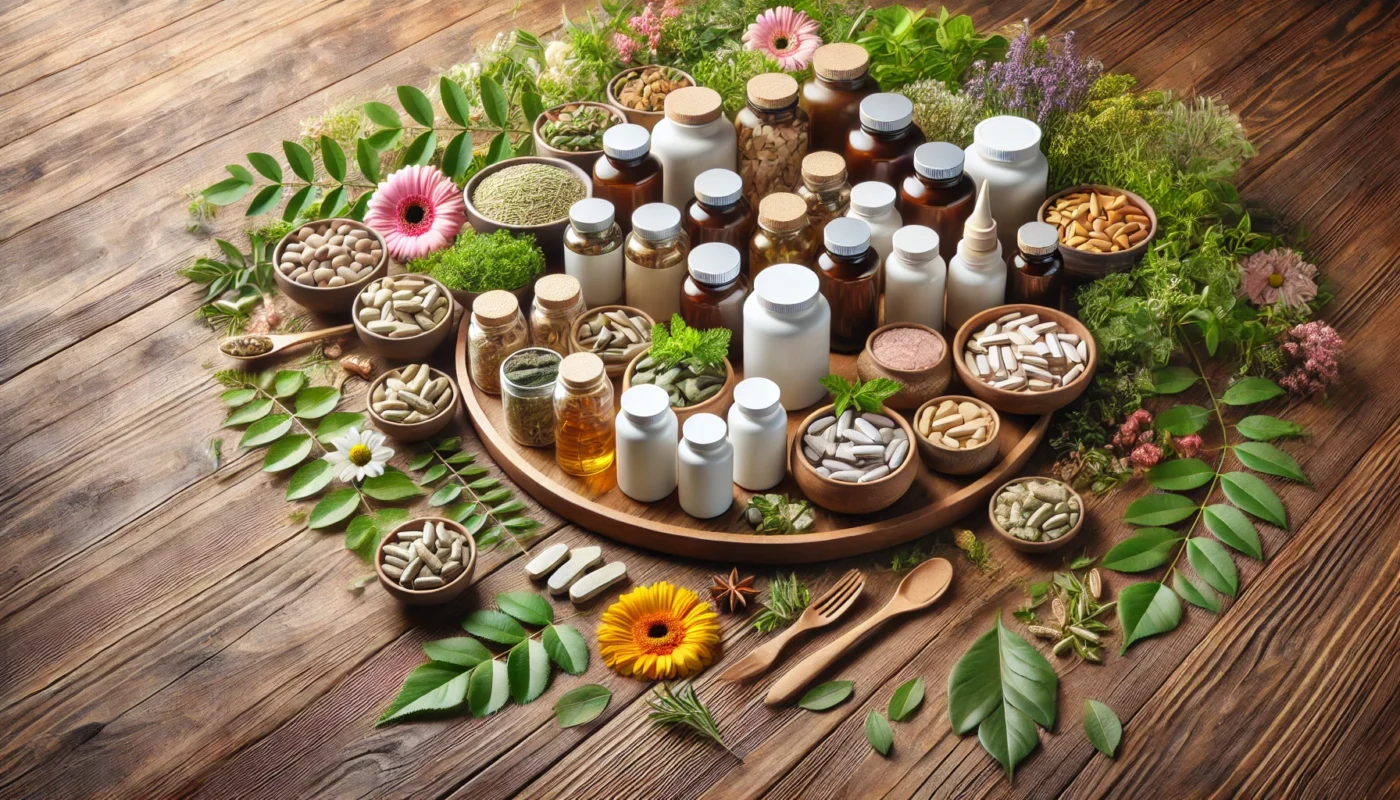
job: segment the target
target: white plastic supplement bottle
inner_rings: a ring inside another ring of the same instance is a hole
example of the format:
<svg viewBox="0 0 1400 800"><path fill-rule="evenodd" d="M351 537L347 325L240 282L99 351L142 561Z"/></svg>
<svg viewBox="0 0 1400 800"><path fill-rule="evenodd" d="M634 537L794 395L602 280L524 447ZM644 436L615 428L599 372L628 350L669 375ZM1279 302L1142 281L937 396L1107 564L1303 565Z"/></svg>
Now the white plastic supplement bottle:
<svg viewBox="0 0 1400 800"><path fill-rule="evenodd" d="M716 517L728 511L733 502L734 450L726 436L726 426L724 420L714 414L700 413L689 417L683 425L683 437L677 452L677 471L680 507L688 514L701 520Z"/></svg>
<svg viewBox="0 0 1400 800"><path fill-rule="evenodd" d="M736 129L723 115L721 97L715 90L703 87L687 87L670 92L665 99L665 118L657 123L651 133L651 152L662 164L663 186L663 202L683 210L692 197L695 179L700 173L716 168L737 171L738 150Z"/></svg>
<svg viewBox="0 0 1400 800"><path fill-rule="evenodd" d="M769 489L781 482L786 474L787 416L780 402L780 390L777 384L765 378L747 378L735 386L733 403L728 412L729 437L734 453L734 483L750 491L761 491Z"/></svg>
<svg viewBox="0 0 1400 800"><path fill-rule="evenodd" d="M570 225L564 236L564 259L565 273L579 281L585 305L590 308L603 305L620 304L624 298L624 270L623 235L615 220L615 209L611 202L599 198L586 198L573 204L569 211Z"/></svg>
<svg viewBox="0 0 1400 800"><path fill-rule="evenodd" d="M947 266L939 253L941 243L938 234L930 228L920 225L910 225L901 228L893 235L893 253L885 263L885 286L884 325L899 322L912 322L927 326L941 333L943 326Z"/></svg>
<svg viewBox="0 0 1400 800"><path fill-rule="evenodd" d="M1007 270L1001 245L998 239L998 225L993 216L990 204L988 185L984 182L979 187L977 202L971 215L964 226L964 235L958 246L958 251L948 268L946 311L946 325L955 330L978 312L1004 304Z"/></svg>
<svg viewBox="0 0 1400 800"><path fill-rule="evenodd" d="M1035 220L1040 206L1047 197L1048 163L1039 147L1042 135L1039 127L1034 121L1014 116L995 116L984 120L975 126L973 143L965 149L964 171L978 186L987 183L1003 250L1008 253L1014 250L1016 233L1021 225Z"/></svg>
<svg viewBox="0 0 1400 800"><path fill-rule="evenodd" d="M754 291L744 303L744 369L746 376L767 378L779 386L781 405L791 411L811 406L826 396L826 390L819 381L830 372L830 339L831 311L826 299L821 295L819 279L813 269L797 264L776 264L762 271L755 281Z"/></svg>
<svg viewBox="0 0 1400 800"><path fill-rule="evenodd" d="M645 384L631 387L621 395L620 412L615 419L617 476L619 489L629 497L640 502L656 502L670 495L677 487L678 422L665 390L655 385Z"/></svg>
<svg viewBox="0 0 1400 800"><path fill-rule="evenodd" d="M870 226L870 245L877 253L883 265L892 251L892 236L903 224L900 214L895 210L897 194L891 185L876 181L867 181L852 187L850 206L846 216L863 220Z"/></svg>

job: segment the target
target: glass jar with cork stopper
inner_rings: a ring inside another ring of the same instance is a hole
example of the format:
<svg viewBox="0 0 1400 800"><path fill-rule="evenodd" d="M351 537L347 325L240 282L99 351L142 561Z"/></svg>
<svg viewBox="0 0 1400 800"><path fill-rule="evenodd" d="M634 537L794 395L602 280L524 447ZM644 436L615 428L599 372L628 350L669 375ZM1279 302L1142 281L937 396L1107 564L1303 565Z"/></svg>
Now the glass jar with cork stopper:
<svg viewBox="0 0 1400 800"><path fill-rule="evenodd" d="M687 204L684 216L685 229L692 248L707 243L722 242L739 249L744 269L748 267L748 244L753 235L757 219L754 207L743 197L741 180L738 174L729 169L711 169L697 176L694 183L694 199Z"/></svg>
<svg viewBox="0 0 1400 800"><path fill-rule="evenodd" d="M750 283L743 274L739 250L730 245L718 242L703 244L691 250L688 261L689 274L684 283L680 314L687 325L701 330L722 327L731 331L729 356L732 361L739 361L743 350L743 305L750 291Z"/></svg>
<svg viewBox="0 0 1400 800"><path fill-rule="evenodd" d="M473 301L467 336L469 371L472 380L480 390L488 394L499 395L501 391L499 373L502 362L513 353L529 346L529 331L515 295L505 290L491 290L480 295Z"/></svg>
<svg viewBox="0 0 1400 800"><path fill-rule="evenodd" d="M564 234L564 259L565 273L580 281L583 303L590 307L619 304L623 301L623 234L615 219L615 208L609 201L596 197L579 200L569 209L570 223Z"/></svg>
<svg viewBox="0 0 1400 800"><path fill-rule="evenodd" d="M1017 249L1012 261L1007 290L1007 302L1032 304L1061 309L1064 277L1064 262L1059 250L1057 229L1052 225L1042 222L1030 222L1021 226L1017 233Z"/></svg>
<svg viewBox="0 0 1400 800"><path fill-rule="evenodd" d="M704 171L717 168L735 170L737 165L737 141L735 129L723 116L721 96L712 89L696 86L682 88L671 92L664 98L665 118L657 123L652 132L652 153L661 161L665 174L662 201L680 210L691 199L695 178Z"/></svg>
<svg viewBox="0 0 1400 800"><path fill-rule="evenodd" d="M544 276L537 281L534 288L534 297L530 317L531 336L535 346L550 349L563 356L569 354L569 333L576 318L584 312L585 308L580 282L567 274L554 274Z"/></svg>
<svg viewBox="0 0 1400 800"><path fill-rule="evenodd" d="M926 141L924 134L913 122L913 104L906 96L895 93L878 93L866 97L860 102L859 125L850 129L845 143L844 152L849 178L854 185L870 180L895 185L912 170L915 150Z"/></svg>
<svg viewBox="0 0 1400 800"><path fill-rule="evenodd" d="M749 274L752 281L767 267L782 263L793 263L815 268L820 239L808 223L806 203L796 194L783 192L768 195L760 202L757 228L749 245Z"/></svg>
<svg viewBox="0 0 1400 800"><path fill-rule="evenodd" d="M824 232L824 249L818 258L818 273L821 292L831 307L830 347L835 352L855 353L863 349L866 339L879 325L881 276L879 256L871 246L869 225L865 221L852 217L843 217L829 222Z"/></svg>
<svg viewBox="0 0 1400 800"><path fill-rule="evenodd" d="M809 224L816 235L820 236L827 222L837 217L845 215L850 207L852 187L847 179L847 172L844 159L837 153L829 151L816 151L808 154L802 161L802 182L794 192L806 202Z"/></svg>
<svg viewBox="0 0 1400 800"><path fill-rule="evenodd" d="M554 395L555 428L554 433L556 462L565 473L578 476L592 475L607 469L613 462L615 455L614 401L613 388L601 359L593 353L574 353L561 360Z"/></svg>
<svg viewBox="0 0 1400 800"><path fill-rule="evenodd" d="M791 191L799 185L802 158L807 154L810 134L808 115L798 106L798 83L785 73L765 73L752 78L747 82L746 104L735 116L739 153L739 174L743 180L745 198L753 205L771 193Z"/></svg>
<svg viewBox="0 0 1400 800"><path fill-rule="evenodd" d="M908 225L922 225L936 232L940 240L940 255L946 263L954 257L962 228L976 203L976 185L963 169L965 155L962 149L948 142L931 142L920 145L914 152L913 171L899 183L899 198L896 206L904 223Z"/></svg>
<svg viewBox="0 0 1400 800"><path fill-rule="evenodd" d="M822 46L815 51L812 61L813 75L802 85L800 103L808 115L811 125L810 150L844 151L846 134L859 123L859 105L864 98L879 91L879 86L869 74L869 54L863 46L852 43L835 43Z"/></svg>
<svg viewBox="0 0 1400 800"><path fill-rule="evenodd" d="M603 135L603 155L595 163L593 171L594 196L609 202L614 206L614 215L624 235L630 232L632 214L638 208L649 203L660 202L663 197L663 165L651 152L651 136L643 126L632 124L620 124L607 129Z"/></svg>
<svg viewBox="0 0 1400 800"><path fill-rule="evenodd" d="M633 215L633 232L628 236L625 247L625 288L626 304L643 311L654 320L668 320L679 311L681 288L686 276L686 263L689 252L689 241L681 226L681 216L677 208L665 203L650 203L639 208Z"/></svg>

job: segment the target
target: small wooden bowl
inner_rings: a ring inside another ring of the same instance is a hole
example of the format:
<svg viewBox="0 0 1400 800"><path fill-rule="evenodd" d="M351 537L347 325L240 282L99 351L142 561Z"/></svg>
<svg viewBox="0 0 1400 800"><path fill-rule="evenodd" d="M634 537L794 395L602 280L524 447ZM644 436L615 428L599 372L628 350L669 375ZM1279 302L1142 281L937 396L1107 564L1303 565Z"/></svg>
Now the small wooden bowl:
<svg viewBox="0 0 1400 800"><path fill-rule="evenodd" d="M557 220L533 225L509 225L492 220L478 211L472 200L473 195L483 179L503 169L524 164L543 164L563 169L580 181L584 189L584 198L593 196L591 173L586 172L570 161L542 156L523 156L506 159L483 168L469 180L463 191L468 221L473 229L479 233L489 233L504 229L516 235L533 234L536 243L544 253L547 268L551 265L560 266L563 262L563 235L569 223L567 212Z"/></svg>
<svg viewBox="0 0 1400 800"><path fill-rule="evenodd" d="M389 594L406 605L440 605L452 601L470 586L477 556L477 549L474 539L461 524L442 517L421 517L402 524L383 537L376 551L375 564L379 582ZM440 588L425 590L416 590L403 587L383 572L384 546L394 543L398 532L422 527L424 522L439 523L463 535L466 540L467 555L462 574Z"/></svg>
<svg viewBox="0 0 1400 800"><path fill-rule="evenodd" d="M367 415L378 429L389 437L402 442L413 442L425 440L442 431L454 419L457 406L461 398L456 384L448 374L430 367L430 380L439 377L447 377L453 397L452 404L431 418L412 423L393 422L383 419L372 409L372 400L375 390L387 380L391 373L398 370L387 370L374 379L365 395Z"/></svg>
<svg viewBox="0 0 1400 800"><path fill-rule="evenodd" d="M1041 553L1054 551L1063 548L1080 533L1083 528L1087 512L1083 499L1073 488L1061 481L1048 478L1034 477L1024 477L1011 480L998 487L991 495L988 501L988 509L989 519L993 528L1012 548L1022 552ZM1055 540L1039 542L1028 541L1017 537L1005 530L995 518L995 500L1005 488L1011 485L1030 481L1061 484L1079 502L1080 510L1079 520L1067 533Z"/></svg>
<svg viewBox="0 0 1400 800"><path fill-rule="evenodd" d="M726 377L719 391L708 399L695 405L672 409L679 423L698 413L711 413L723 418L733 401L734 388L737 384L737 377L730 361L726 358L724 362ZM626 392L631 386L631 379L640 361L648 355L648 350L643 350L626 365L622 382L622 392Z"/></svg>
<svg viewBox="0 0 1400 800"><path fill-rule="evenodd" d="M378 242L381 249L381 260L368 275L355 282L336 287L323 287L307 286L288 279L278 268L284 248L292 241L292 237L302 226L298 226L284 236L274 248L272 274L274 282L280 290L295 302L309 310L322 313L342 315L350 311L359 292L369 283L387 275L390 260L387 246L381 234L357 220L346 218L336 218L307 224L327 222L334 226L349 224L369 231Z"/></svg>
<svg viewBox="0 0 1400 800"><path fill-rule="evenodd" d="M605 305L588 309L576 319L570 329L569 338L569 353L589 352L588 348L582 345L580 341L579 330L584 320L590 319L600 313L621 310L628 316L638 316L644 319L650 326L654 326L655 322L648 314L636 308L623 305ZM629 360L606 365L606 374L613 379L626 374L632 361L636 360L635 356ZM641 352L646 352L645 346Z"/></svg>
<svg viewBox="0 0 1400 800"><path fill-rule="evenodd" d="M974 403L988 412L992 421L990 436L976 447L954 450L936 444L915 431L915 436L921 455L928 466L936 472L953 475L966 475L983 472L993 464L1000 453L999 438L1001 421L998 412L987 403L973 397L954 395L949 395L931 399L920 406L913 416L916 423L926 408L936 407L948 399L957 403L968 402Z"/></svg>
<svg viewBox="0 0 1400 800"><path fill-rule="evenodd" d="M535 151L540 155L567 161L574 164L590 174L595 163L603 154L602 149L583 151L568 151L555 148L547 143L542 134L543 126L564 109L568 107L586 106L600 108L607 112L613 120L613 125L625 122L626 118L619 109L609 104L587 101L575 101L568 103L560 104L546 110L537 117L532 129Z"/></svg>
<svg viewBox="0 0 1400 800"><path fill-rule="evenodd" d="M1096 343L1086 327L1074 317L1057 309L1028 304L1009 304L988 309L973 316L959 328L955 336L951 357L958 376L971 394L1001 412L1030 415L1040 415L1060 409L1077 399L1090 386L1097 367L1098 355ZM1082 374L1071 384L1042 392L1015 392L995 388L976 377L967 367L963 358L967 343L972 335L1000 317L1014 311L1038 314L1043 321L1055 321L1068 332L1078 335L1086 344L1087 353Z"/></svg>
<svg viewBox="0 0 1400 800"><path fill-rule="evenodd" d="M1059 199L1069 194L1093 191L1102 194L1121 194L1127 196L1128 200L1145 211L1150 221L1149 234L1145 239L1128 249L1113 253L1103 253L1083 251L1061 244L1058 249L1065 263L1065 273L1081 281L1101 278L1108 274L1128 271L1141 259L1157 235L1158 221L1154 209L1139 195L1120 188L1096 184L1083 184L1058 192L1047 199L1039 209L1036 217L1037 221L1044 221L1049 211Z"/></svg>
<svg viewBox="0 0 1400 800"><path fill-rule="evenodd" d="M951 379L952 369L950 362L948 344L942 334L926 326L910 322L890 323L877 329L870 334L856 362L857 375L863 382L879 377L890 378L903 384L903 388L883 403L886 407L901 410L915 409L944 391ZM873 353L873 343L882 333L897 328L914 328L932 334L942 346L942 355L933 366L919 370L898 369L880 361Z"/></svg>
<svg viewBox="0 0 1400 800"><path fill-rule="evenodd" d="M609 105L621 112L629 123L641 125L649 131L665 116L664 111L649 111L633 109L625 105L618 99L616 91L625 81L635 74L652 67L660 67L671 80L680 77L687 78L692 86L699 86L698 82L689 74L676 68L657 64L650 64L631 67L620 72L608 82L606 94Z"/></svg>
<svg viewBox="0 0 1400 800"><path fill-rule="evenodd" d="M832 411L835 406L828 404L817 409L802 420L790 446L789 457L789 472L794 476L806 499L823 508L843 514L868 514L883 510L898 501L909 489L917 474L917 460L911 452L905 456L899 468L882 478L866 483L846 483L829 479L818 474L802 452L802 435L816 419ZM898 412L886 412L888 416L897 423L912 443L916 435L909 423Z"/></svg>
<svg viewBox="0 0 1400 800"><path fill-rule="evenodd" d="M438 281L423 274L407 273L393 278L418 279L437 285L442 295L448 299L448 311L442 322L427 332L404 338L390 338L371 331L360 321L358 313L362 306L360 295L356 294L351 307L352 320L358 337L373 354L387 359L403 361L423 361L445 341L453 331L457 306L453 293Z"/></svg>

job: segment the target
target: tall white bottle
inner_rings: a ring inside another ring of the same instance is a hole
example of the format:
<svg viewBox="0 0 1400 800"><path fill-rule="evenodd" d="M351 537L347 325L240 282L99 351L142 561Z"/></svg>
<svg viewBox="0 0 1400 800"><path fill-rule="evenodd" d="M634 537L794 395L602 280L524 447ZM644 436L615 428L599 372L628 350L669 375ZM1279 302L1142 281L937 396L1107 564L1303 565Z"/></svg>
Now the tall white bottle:
<svg viewBox="0 0 1400 800"><path fill-rule="evenodd" d="M973 212L965 224L963 238L959 243L957 253L948 268L947 287L946 322L948 327L955 330L978 312L1004 304L1007 270L1002 249L998 239L998 226L992 215L987 181L983 181L979 187L977 200Z"/></svg>
<svg viewBox="0 0 1400 800"><path fill-rule="evenodd" d="M700 519L709 519L725 513L733 503L734 451L727 437L727 428L724 420L714 414L700 413L689 417L682 427L682 439L677 452L678 501L681 507L687 514Z"/></svg>
<svg viewBox="0 0 1400 800"><path fill-rule="evenodd" d="M884 324L911 322L925 325L941 333L943 325L947 271L947 266L939 254L940 238L933 229L921 225L909 225L898 229L892 238L893 252L885 262L885 287Z"/></svg>

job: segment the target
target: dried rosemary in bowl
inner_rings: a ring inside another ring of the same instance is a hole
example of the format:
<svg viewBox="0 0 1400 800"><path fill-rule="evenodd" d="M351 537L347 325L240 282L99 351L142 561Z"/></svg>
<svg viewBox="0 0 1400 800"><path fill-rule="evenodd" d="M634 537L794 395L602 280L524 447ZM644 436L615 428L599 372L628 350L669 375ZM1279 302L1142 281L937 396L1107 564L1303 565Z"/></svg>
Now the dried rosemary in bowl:
<svg viewBox="0 0 1400 800"><path fill-rule="evenodd" d="M566 218L570 207L586 196L586 189L576 177L563 169L548 164L526 163L507 167L483 178L472 193L471 202L482 216L496 223L514 226L537 225L553 222Z"/></svg>

